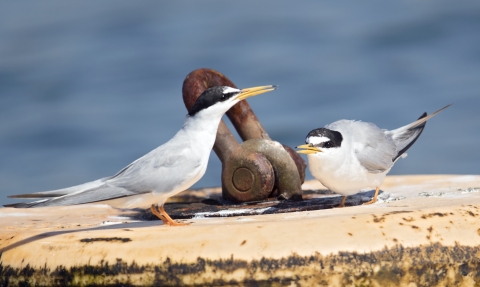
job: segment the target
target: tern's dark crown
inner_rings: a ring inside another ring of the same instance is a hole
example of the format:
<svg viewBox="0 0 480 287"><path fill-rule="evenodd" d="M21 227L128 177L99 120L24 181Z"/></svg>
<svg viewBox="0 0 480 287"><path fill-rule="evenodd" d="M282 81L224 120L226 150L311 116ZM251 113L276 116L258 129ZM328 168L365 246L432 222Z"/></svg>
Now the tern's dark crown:
<svg viewBox="0 0 480 287"><path fill-rule="evenodd" d="M226 93L225 91L227 87L223 86L215 86L205 90L197 99L192 107L189 111L188 115L193 116L200 111L205 109L219 102L222 102L238 94L237 92L230 92Z"/></svg>
<svg viewBox="0 0 480 287"><path fill-rule="evenodd" d="M317 144L314 144L314 146L324 148L331 148L340 147L343 140L343 137L341 133L337 131L332 130L325 128L318 128L309 132L306 138L306 141L308 144L307 139L313 137L325 137L329 139L329 141L322 142Z"/></svg>

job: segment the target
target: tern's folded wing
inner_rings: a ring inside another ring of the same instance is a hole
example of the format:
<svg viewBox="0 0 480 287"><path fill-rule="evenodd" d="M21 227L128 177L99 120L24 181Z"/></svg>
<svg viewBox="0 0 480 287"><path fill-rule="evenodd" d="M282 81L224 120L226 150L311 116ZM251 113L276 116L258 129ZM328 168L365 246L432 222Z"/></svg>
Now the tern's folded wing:
<svg viewBox="0 0 480 287"><path fill-rule="evenodd" d="M192 155L192 150L187 142L181 142L172 147L167 144L142 157L107 181L109 184L127 189L134 192L141 192L145 190L152 191L158 193L170 192L177 189L180 186L184 186L186 182L193 180L201 167L202 163L202 158Z"/></svg>
<svg viewBox="0 0 480 287"><path fill-rule="evenodd" d="M355 150L357 157L361 165L371 173L379 173L384 172L390 169L393 164L392 157L394 150L390 150L385 147L383 147L367 145L360 149Z"/></svg>
<svg viewBox="0 0 480 287"><path fill-rule="evenodd" d="M396 153L396 147L392 139L386 136L382 130L370 123L356 122L358 130L363 132L359 133L351 133L355 135L353 142L354 153L361 165L371 173L380 173L389 170L393 164L393 160L392 160Z"/></svg>

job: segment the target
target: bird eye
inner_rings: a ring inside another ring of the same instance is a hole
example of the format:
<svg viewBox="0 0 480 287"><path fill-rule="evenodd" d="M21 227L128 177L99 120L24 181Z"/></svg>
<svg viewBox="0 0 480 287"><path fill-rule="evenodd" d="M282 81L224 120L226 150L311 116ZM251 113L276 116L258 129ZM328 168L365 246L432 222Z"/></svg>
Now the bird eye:
<svg viewBox="0 0 480 287"><path fill-rule="evenodd" d="M228 99L234 95L234 93L224 93L226 94L222 94L220 101L224 101Z"/></svg>
<svg viewBox="0 0 480 287"><path fill-rule="evenodd" d="M333 147L333 143L330 141L329 141L325 143L324 146L325 148L329 148Z"/></svg>

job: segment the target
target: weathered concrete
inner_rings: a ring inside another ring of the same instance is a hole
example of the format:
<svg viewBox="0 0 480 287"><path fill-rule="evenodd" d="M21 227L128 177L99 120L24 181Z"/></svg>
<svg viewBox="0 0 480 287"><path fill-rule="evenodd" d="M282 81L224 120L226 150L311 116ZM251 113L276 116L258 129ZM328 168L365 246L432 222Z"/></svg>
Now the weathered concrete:
<svg viewBox="0 0 480 287"><path fill-rule="evenodd" d="M480 242L480 176L395 176L387 177L379 204L289 213L207 218L203 216L188 220L192 225L181 227L163 226L160 221L133 221L122 212L103 205L92 205L30 209L0 208L0 285L18 286L39 285L228 285L262 286L266 285L375 286L480 286ZM313 180L303 185L304 190L316 190L324 188ZM206 196L218 193L218 188L195 193ZM306 192L311 197L332 195L312 195Z"/></svg>

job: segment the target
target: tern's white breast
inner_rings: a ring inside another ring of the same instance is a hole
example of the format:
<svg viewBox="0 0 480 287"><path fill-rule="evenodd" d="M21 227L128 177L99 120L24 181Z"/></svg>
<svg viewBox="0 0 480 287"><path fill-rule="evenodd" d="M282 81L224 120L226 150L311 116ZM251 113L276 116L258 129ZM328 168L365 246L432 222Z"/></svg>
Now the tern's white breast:
<svg viewBox="0 0 480 287"><path fill-rule="evenodd" d="M385 177L389 170L381 173L370 173L364 168L354 156L344 157L332 157L323 155L320 157L313 154L308 156L310 171L315 178L332 191L344 195L350 195L355 194L365 189L374 189L382 184Z"/></svg>

